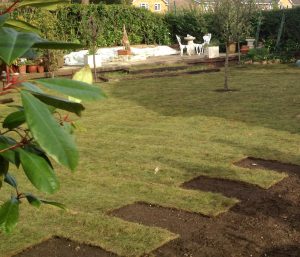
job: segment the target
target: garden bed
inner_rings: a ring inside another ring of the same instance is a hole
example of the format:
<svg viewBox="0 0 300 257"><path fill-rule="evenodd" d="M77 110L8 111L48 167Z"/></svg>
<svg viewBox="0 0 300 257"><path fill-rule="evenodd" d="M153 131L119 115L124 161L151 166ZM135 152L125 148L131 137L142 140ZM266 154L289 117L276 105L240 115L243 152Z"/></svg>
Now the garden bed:
<svg viewBox="0 0 300 257"><path fill-rule="evenodd" d="M237 163L248 168L248 161L252 162L250 168L274 168L278 171L287 171L290 176L268 189L264 189L252 184L237 181L201 176L184 183L183 188L220 193L228 197L234 197L240 200L230 211L215 218L210 218L194 213L187 212L179 209L167 208L147 203L140 202L117 209L112 214L128 221L141 223L150 226L158 226L179 234L179 238L168 243L154 251L155 256L167 256L228 257L232 256L279 257L300 256L299 239L300 219L299 200L300 190L299 186L300 180L299 176L300 166L280 163L275 161L268 161L250 158ZM254 160L262 165L252 165Z"/></svg>
<svg viewBox="0 0 300 257"><path fill-rule="evenodd" d="M80 243L72 241L68 239L60 237L53 237L49 239L31 247L26 249L23 251L13 256L14 257L73 257L117 257L117 255L106 251L98 247L90 245Z"/></svg>

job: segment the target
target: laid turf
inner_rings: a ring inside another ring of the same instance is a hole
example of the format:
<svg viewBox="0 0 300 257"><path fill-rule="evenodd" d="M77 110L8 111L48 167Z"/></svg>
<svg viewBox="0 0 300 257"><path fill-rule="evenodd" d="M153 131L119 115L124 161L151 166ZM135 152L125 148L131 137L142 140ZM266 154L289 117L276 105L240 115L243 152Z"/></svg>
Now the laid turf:
<svg viewBox="0 0 300 257"><path fill-rule="evenodd" d="M21 207L20 223L15 231L9 236L0 234L0 256L8 256L13 253L53 235L60 235L84 242L91 243L124 256L138 256L145 252L149 252L177 236L168 231L127 222L107 215L109 211L137 201L142 201L214 216L227 210L237 201L220 195L183 189L179 185L192 178L201 175L239 180L255 184L267 188L284 178L286 174L262 170L253 170L236 167L233 163L247 156L251 156L300 164L299 132L300 116L300 79L300 69L284 65L235 67L231 71L230 86L238 91L227 93L219 93L214 90L222 87L223 76L222 72L209 74L191 75L169 78L133 80L114 83L100 84L109 97L104 101L86 104L87 110L78 122L77 141L81 156L79 168L74 174L60 167L56 167L62 185L60 191L54 195L45 197L66 203L69 209L65 212L49 207L35 209L24 202ZM23 182L20 177L21 190L35 192L28 183ZM6 187L1 190L0 200L4 200L11 189Z"/></svg>

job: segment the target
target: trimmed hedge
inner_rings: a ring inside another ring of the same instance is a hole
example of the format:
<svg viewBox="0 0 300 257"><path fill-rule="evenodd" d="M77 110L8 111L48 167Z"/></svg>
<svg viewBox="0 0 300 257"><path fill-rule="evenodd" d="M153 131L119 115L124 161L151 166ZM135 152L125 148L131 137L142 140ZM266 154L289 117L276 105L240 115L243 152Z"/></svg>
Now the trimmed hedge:
<svg viewBox="0 0 300 257"><path fill-rule="evenodd" d="M177 43L175 35L183 36L190 34L196 37L197 41L201 41L204 34L208 32L212 33L214 40L220 40L220 35L215 23L216 19L213 13L202 13L196 9L190 10L185 10L175 13L168 13L165 15L154 13L147 10L126 5L116 5L94 4L89 5L71 4L54 12L38 11L29 8L14 14L20 18L30 22L40 28L43 35L50 39L57 39L72 42L81 42L87 47L89 38L82 24L92 12L96 12L100 18L101 30L97 39L98 46L110 46L121 45L123 23L125 24L131 44L161 44L168 45L171 43ZM282 51L300 51L300 8L293 9L266 11L262 11L263 21L260 32L260 41L264 41L267 48L274 50L283 11L285 14L285 23L280 46ZM253 20L253 31L256 31L257 22Z"/></svg>
<svg viewBox="0 0 300 257"><path fill-rule="evenodd" d="M300 7L296 8L281 10L276 10L265 12L263 12L263 17L261 29L260 34L260 40L263 40L270 49L273 50L275 46L279 28L281 21L283 13L285 14L285 20L283 32L281 37L280 46L281 50L292 51L300 51Z"/></svg>
<svg viewBox="0 0 300 257"><path fill-rule="evenodd" d="M92 13L96 11L101 20L100 23L101 31L97 39L98 47L121 45L123 26L125 24L129 39L132 44L162 44L166 45L171 44L169 30L163 15L153 13L147 10L125 5L106 5L102 4L92 5L71 4L61 8L54 12L49 13L45 16L46 11L42 12L34 9L28 8L20 12L13 14L17 17L32 23L41 29L43 35L51 39L57 39L69 42L80 42L87 46L87 33L83 30L82 22Z"/></svg>

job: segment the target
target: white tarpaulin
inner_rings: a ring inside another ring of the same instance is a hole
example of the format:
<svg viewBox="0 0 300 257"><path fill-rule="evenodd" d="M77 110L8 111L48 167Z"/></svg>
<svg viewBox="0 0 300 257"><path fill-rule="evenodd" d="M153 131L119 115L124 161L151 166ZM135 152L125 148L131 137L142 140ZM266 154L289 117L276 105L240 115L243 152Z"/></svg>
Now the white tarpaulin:
<svg viewBox="0 0 300 257"><path fill-rule="evenodd" d="M158 46L156 47L147 47L143 48L131 47L131 53L132 51L131 59L135 61L138 60L144 60L148 57L153 56L165 56L170 55L177 54L177 51L167 46ZM118 55L117 51L124 48L121 46L119 47L101 48L97 50L97 55L100 55L102 63L114 61L116 58L117 60ZM84 65L84 56L88 54L88 50L83 50L76 52L72 52L69 54L64 56L65 64L66 65Z"/></svg>

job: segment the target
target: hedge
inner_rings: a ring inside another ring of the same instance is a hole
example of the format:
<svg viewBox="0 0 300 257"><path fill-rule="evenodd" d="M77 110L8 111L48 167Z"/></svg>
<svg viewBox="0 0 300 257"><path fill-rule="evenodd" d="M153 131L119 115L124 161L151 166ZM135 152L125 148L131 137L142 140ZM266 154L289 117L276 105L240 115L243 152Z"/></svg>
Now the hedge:
<svg viewBox="0 0 300 257"><path fill-rule="evenodd" d="M275 10L262 13L262 24L260 34L260 40L264 41L271 49L275 47L277 36L283 13L285 16L285 21L284 26L283 33L281 37L280 45L281 49L288 51L300 51L300 7L296 8L281 10Z"/></svg>
<svg viewBox="0 0 300 257"><path fill-rule="evenodd" d="M92 5L71 4L61 8L56 11L47 14L48 11L38 12L34 9L29 8L14 14L19 18L32 23L41 29L43 35L51 39L57 39L72 42L80 42L87 46L87 32L83 28L82 24L92 12L96 12L100 18L100 23L101 31L97 39L98 47L121 45L123 24L125 24L131 44L162 44L166 45L171 44L169 30L163 15L154 13L147 10L125 5L106 5L102 4Z"/></svg>
<svg viewBox="0 0 300 257"><path fill-rule="evenodd" d="M121 45L122 35L122 27L125 23L131 44L165 44L176 43L176 39L175 35L183 36L190 34L196 37L201 42L203 35L208 32L212 33L214 39L220 40L220 36L215 23L216 19L213 13L202 13L196 9L190 10L183 10L176 13L168 13L165 15L154 13L147 10L126 5L117 5L93 4L89 5L71 4L51 13L44 11L37 12L33 9L28 9L14 14L18 17L27 20L41 28L43 35L51 39L58 39L71 42L81 42L88 47L88 39L86 31L83 28L82 24L92 12L96 12L100 18L101 30L97 39L98 47ZM281 20L282 14L285 13L285 24L282 36L281 45L281 49L285 51L300 51L300 8L293 9L266 11L262 11L262 24L260 32L260 41L264 41L270 49L274 48ZM253 20L253 31L256 31L257 22Z"/></svg>

